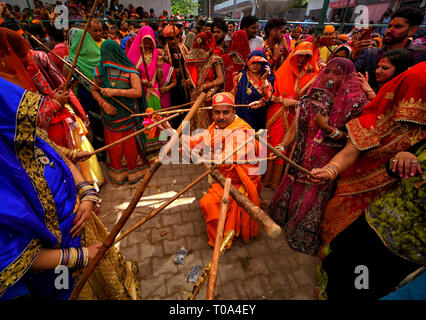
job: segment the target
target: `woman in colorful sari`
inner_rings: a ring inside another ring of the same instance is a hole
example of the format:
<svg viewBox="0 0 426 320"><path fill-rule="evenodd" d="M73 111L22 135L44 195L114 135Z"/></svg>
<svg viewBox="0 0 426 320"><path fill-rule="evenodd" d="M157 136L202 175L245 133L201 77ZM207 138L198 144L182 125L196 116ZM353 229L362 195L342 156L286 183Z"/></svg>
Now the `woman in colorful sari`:
<svg viewBox="0 0 426 320"><path fill-rule="evenodd" d="M32 84L26 88L44 95L45 101L40 109L37 126L47 131L49 138L59 146L87 151L93 151L93 148L85 137L87 131L79 115L85 120L86 114L77 98L72 92L60 94L62 86L65 80L59 70L52 63L45 52L37 51L31 51L26 41L17 32L4 28L0 28L0 40L1 46L8 49L8 54L1 54L1 59L6 59L3 66L0 71L3 76L14 73L21 79L25 78L29 80ZM98 187L103 184L104 180L101 169L97 161L96 157L92 157L88 160L78 164L86 180ZM10 65L10 69L5 67ZM14 59L9 61L7 59Z"/></svg>
<svg viewBox="0 0 426 320"><path fill-rule="evenodd" d="M176 74L173 66L172 66L166 62L166 48L158 46L158 50L157 69L156 77L157 75L157 81L159 85L159 92L161 97L160 102L161 100L161 108L164 109L171 107L171 90L176 86L177 82Z"/></svg>
<svg viewBox="0 0 426 320"><path fill-rule="evenodd" d="M133 42L127 55L128 58L133 65L135 65L141 76L144 91L149 107L155 110L160 110L161 108L160 96L158 83L156 77L156 73L158 53L155 34L152 28L148 26L145 26L140 29L136 38Z"/></svg>
<svg viewBox="0 0 426 320"><path fill-rule="evenodd" d="M91 211L99 199L95 190L84 179L77 168L47 136L44 131L35 126L39 107L43 100L42 96L0 78L0 117L1 121L0 140L1 153L0 160L0 175L2 182L0 212L1 227L0 232L0 299L12 299L29 297L36 300L56 300L68 298L81 271L96 254L108 233L100 220ZM113 247L83 288L78 299L140 299L140 284L138 278L137 266L125 261L120 252Z"/></svg>
<svg viewBox="0 0 426 320"><path fill-rule="evenodd" d="M272 98L273 103L267 109L267 116L266 127L268 131L268 142L274 146L279 144L292 122L295 113L294 108L297 102L306 92L319 72L316 62L317 54L313 53L317 50L311 42L304 41L298 44L291 54L287 58L274 75L275 76L274 85L274 94ZM264 186L276 189L280 183L283 171L283 160L268 160L268 168L264 178Z"/></svg>
<svg viewBox="0 0 426 320"><path fill-rule="evenodd" d="M146 102L142 92L142 86L139 73L126 56L120 47L115 41L109 39L104 41L101 47L101 59L98 65L94 69L94 74L95 82L102 88L100 92L96 87L92 87L92 94L94 98L102 108L101 115L104 126L104 132L106 145L112 143L141 129L141 123L137 119L131 116L131 114L142 113L146 108ZM140 135L126 141L111 148L107 149L107 167L111 182L115 185L121 185L127 180L131 183L135 183L143 177L148 166L145 154L144 136ZM110 98L113 96L127 107L126 108Z"/></svg>
<svg viewBox="0 0 426 320"><path fill-rule="evenodd" d="M225 77L224 64L222 58L217 55L218 52L213 34L209 31L198 33L193 43L185 62L185 66L189 73L189 77L185 84L192 87L192 91L191 96L194 101L201 92L206 92L207 94L206 99L203 106L207 106L211 105L211 99L216 92L223 87ZM199 110L194 118L194 126L197 128L207 128L211 123L211 114L205 110Z"/></svg>
<svg viewBox="0 0 426 320"><path fill-rule="evenodd" d="M376 98L363 108L361 115L346 124L349 136L346 146L324 167L311 171L321 180L333 180L340 175L335 194L328 203L324 215L321 233L322 243L319 253L320 257L324 258L330 254L330 242L362 215L375 198L382 192L389 190L398 180L386 174L386 163L399 152L406 150L426 137L425 125L426 77L424 70L426 62L417 64L387 83L380 89ZM418 162L404 162L394 159L400 173L400 177L408 177L415 175ZM321 281L327 281L323 276Z"/></svg>
<svg viewBox="0 0 426 320"><path fill-rule="evenodd" d="M290 130L286 133L280 146L285 153L288 145L293 144L291 159L296 163L309 170L317 167L326 165L337 152L344 147L346 136L344 132L346 122L358 115L368 100L360 85L354 64L350 60L343 58L336 58L328 63L326 67L317 77L306 95L301 98L298 104L296 116ZM302 173L289 166L286 171L280 185L275 194L270 205L269 212L274 221L285 228L286 236L289 245L292 249L306 254L317 255L320 244L320 237L322 216L328 200L334 187L334 182L314 182ZM339 131L333 132L336 127Z"/></svg>
<svg viewBox="0 0 426 320"><path fill-rule="evenodd" d="M236 108L236 114L248 123L251 127L257 131L266 127L266 108L269 103L273 93L273 76L268 61L264 52L255 50L251 53L246 66L235 78L235 86L231 93L235 96L235 104L251 104L251 107L244 107Z"/></svg>
<svg viewBox="0 0 426 320"><path fill-rule="evenodd" d="M236 74L242 70L247 62L250 52L249 42L247 33L243 30L239 30L233 33L231 42L228 49L228 53L223 55L222 57L224 64L226 73L225 74L225 92L229 92L233 89L234 85L234 78Z"/></svg>
<svg viewBox="0 0 426 320"><path fill-rule="evenodd" d="M139 31L128 52L127 56L131 63L135 65L142 79L143 91L148 105L147 106L144 112L149 113L157 110L161 110L161 104L159 86L156 75L158 56L158 52L155 34L152 28L148 26L144 26ZM146 153L148 161L153 161L158 153L159 149L163 146L166 141L160 141L159 138L160 130L157 128L152 130L145 135L145 141ZM152 120L151 117L146 117L145 124L151 124Z"/></svg>

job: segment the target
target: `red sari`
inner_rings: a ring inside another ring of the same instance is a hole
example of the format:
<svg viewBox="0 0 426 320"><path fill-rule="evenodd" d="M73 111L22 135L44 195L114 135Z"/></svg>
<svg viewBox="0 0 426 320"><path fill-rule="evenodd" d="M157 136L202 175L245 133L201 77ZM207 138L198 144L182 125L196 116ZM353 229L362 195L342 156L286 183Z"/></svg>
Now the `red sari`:
<svg viewBox="0 0 426 320"><path fill-rule="evenodd" d="M309 42L301 42L282 64L275 74L274 89L274 96L278 97L291 98L297 100L301 98L310 86L319 72L316 63L316 56L314 52L313 44ZM295 113L295 109L286 109L279 103L274 103L267 108L267 118L266 127L268 131L268 142L274 146L278 145L281 141L293 120ZM273 161L268 161L268 167L264 181L265 186L269 186L276 190L281 179L283 168L283 160L277 160ZM298 71L297 62L297 55L304 54L308 54L312 57L303 68L301 72Z"/></svg>
<svg viewBox="0 0 426 320"><path fill-rule="evenodd" d="M218 64L224 69L224 64L222 59L218 54L221 52L216 47L215 39L210 31L199 33L194 40L185 62L185 66L188 71L193 88L192 98L196 99L195 95L198 88L207 83L214 81L216 78L215 65ZM205 110L199 110L194 118L196 128L207 128L211 123L211 114ZM203 102L205 107L211 105L211 100ZM208 91L214 93L220 88L210 88Z"/></svg>
<svg viewBox="0 0 426 320"><path fill-rule="evenodd" d="M234 75L242 70L247 62L250 53L250 49L248 37L247 33L243 30L238 30L233 34L231 43L228 50L228 53L222 56L226 72L225 77L225 91L229 92L233 89L233 85Z"/></svg>
<svg viewBox="0 0 426 320"><path fill-rule="evenodd" d="M321 236L323 241L320 253L321 258L327 255L328 243L359 217L371 203L377 195L391 187L397 180L386 173L385 164L397 153L405 150L426 137L426 75L424 71L426 67L426 61L416 65L384 85L376 96L363 110L359 118L354 119L346 125L351 140L355 147L362 153L355 163L341 174L334 197L329 202L325 210Z"/></svg>

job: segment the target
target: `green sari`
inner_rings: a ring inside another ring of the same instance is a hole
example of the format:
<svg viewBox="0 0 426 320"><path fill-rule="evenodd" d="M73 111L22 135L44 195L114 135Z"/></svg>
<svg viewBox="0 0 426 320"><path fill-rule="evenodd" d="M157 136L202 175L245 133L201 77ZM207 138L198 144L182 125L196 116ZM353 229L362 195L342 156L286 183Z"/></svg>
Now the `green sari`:
<svg viewBox="0 0 426 320"><path fill-rule="evenodd" d="M145 135L142 133L131 139L127 140L120 144L107 150L107 165L110 178L113 183L117 185L122 185L127 179L131 184L139 181L144 175L149 166L146 156ZM94 67L94 77L96 82L103 88L123 89L126 90L132 88L130 78L132 73L140 76L140 74L126 56L118 44L112 40L105 40L101 46L101 59L97 66ZM147 105L144 94L141 98L131 98L119 96L113 97L127 107L126 108L116 101L101 94L103 98L117 110L117 113L113 115L108 114L101 108L101 117L104 127L105 143L109 144L133 133L143 128L141 121L130 115L145 112Z"/></svg>

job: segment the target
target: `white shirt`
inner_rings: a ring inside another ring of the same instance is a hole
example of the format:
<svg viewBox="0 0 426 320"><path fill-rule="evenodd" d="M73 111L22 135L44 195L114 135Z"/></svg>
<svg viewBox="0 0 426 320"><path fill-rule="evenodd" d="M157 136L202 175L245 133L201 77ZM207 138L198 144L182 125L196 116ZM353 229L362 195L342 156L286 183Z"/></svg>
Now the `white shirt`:
<svg viewBox="0 0 426 320"><path fill-rule="evenodd" d="M249 39L249 43L251 52L255 51L258 48L263 45L264 41L260 36L257 36L254 38Z"/></svg>

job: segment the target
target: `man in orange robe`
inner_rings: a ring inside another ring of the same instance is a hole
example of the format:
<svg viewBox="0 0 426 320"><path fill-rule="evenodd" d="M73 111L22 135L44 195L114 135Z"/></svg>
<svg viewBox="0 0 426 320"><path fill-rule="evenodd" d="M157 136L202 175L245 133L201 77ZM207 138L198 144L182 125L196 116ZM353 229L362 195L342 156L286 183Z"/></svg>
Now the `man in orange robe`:
<svg viewBox="0 0 426 320"><path fill-rule="evenodd" d="M197 137L192 138L190 142L191 149L195 147L210 147L212 151L222 148L219 157L223 159L234 151L240 145L246 141L254 132L250 125L236 115L234 107L234 96L226 92L213 95L213 118L214 122L208 127L204 133ZM232 162L244 160L254 159L255 153L259 148L258 143L255 139L254 141L248 144L233 156L233 158L218 167L219 172L226 177L232 179L232 185L251 200L256 206L260 206L261 178L258 171L258 164L253 165L248 163L236 164L227 162ZM258 235L258 225L230 196L224 231L224 238L233 229L236 237L241 236L244 242L247 242ZM201 209L207 225L207 233L209 241L209 245L214 246L223 193L223 189L219 183L213 183L206 194L201 198L200 203ZM227 244L228 250L233 242L232 241Z"/></svg>

